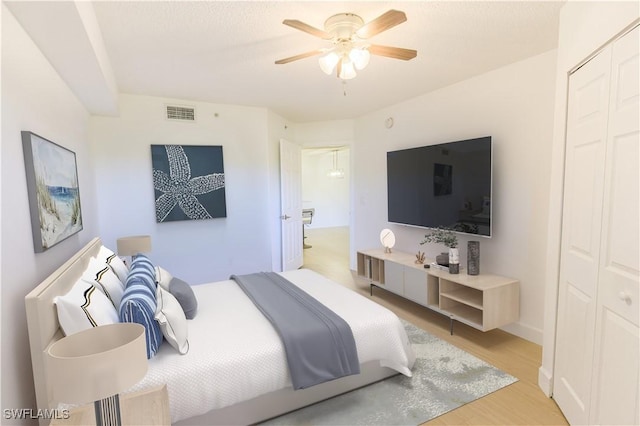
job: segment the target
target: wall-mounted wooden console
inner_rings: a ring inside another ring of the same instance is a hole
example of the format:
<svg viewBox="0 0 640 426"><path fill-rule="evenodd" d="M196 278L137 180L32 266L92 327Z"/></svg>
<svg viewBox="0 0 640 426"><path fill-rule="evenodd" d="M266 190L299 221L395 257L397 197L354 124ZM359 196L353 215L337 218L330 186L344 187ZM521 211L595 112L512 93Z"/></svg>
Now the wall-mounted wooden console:
<svg viewBox="0 0 640 426"><path fill-rule="evenodd" d="M459 274L454 274L435 268L425 268L420 264L415 264L415 255L399 252L385 253L383 249L375 250L357 251L357 275L369 280L372 292L374 286L382 288L404 297L465 324L483 331L487 331L516 321L519 317L519 280L488 274L472 276L463 271Z"/></svg>

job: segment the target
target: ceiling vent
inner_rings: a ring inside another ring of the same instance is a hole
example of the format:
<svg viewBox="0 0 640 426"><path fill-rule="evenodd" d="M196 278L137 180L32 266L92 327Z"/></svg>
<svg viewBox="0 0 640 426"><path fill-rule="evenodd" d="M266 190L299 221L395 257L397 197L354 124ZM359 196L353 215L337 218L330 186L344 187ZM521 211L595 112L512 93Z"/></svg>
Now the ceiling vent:
<svg viewBox="0 0 640 426"><path fill-rule="evenodd" d="M195 108L191 107L180 106L170 105L166 105L166 117L168 120L187 121L195 122Z"/></svg>

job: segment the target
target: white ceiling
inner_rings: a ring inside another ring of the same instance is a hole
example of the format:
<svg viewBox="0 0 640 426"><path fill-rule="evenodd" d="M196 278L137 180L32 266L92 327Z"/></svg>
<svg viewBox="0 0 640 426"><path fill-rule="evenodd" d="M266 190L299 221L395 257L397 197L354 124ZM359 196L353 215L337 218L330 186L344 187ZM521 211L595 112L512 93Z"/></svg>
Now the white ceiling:
<svg viewBox="0 0 640 426"><path fill-rule="evenodd" d="M107 88L112 74L118 92L229 104L266 107L294 123L353 118L557 47L558 15L564 1L391 1L387 2L269 1L183 1L161 2L154 1L92 2L99 35L93 34L86 24L86 7L74 12L56 10L56 20L40 18L33 24L34 16L52 16L46 10L58 2L5 2L56 68L74 68L76 72L86 67L89 74L100 63ZM337 13L348 12L359 14L367 23L390 8L406 12L407 21L371 39L372 43L417 49L418 57L407 62L381 57L372 57L370 65L344 86L339 78L322 73L315 57L283 65L274 65L275 60L327 46L327 42L282 24L283 19L297 19L322 30L325 18ZM83 61L84 49L72 49L78 38L72 34L63 44L70 47L63 54L52 47L53 34L69 28L79 15L84 17L84 25L94 47L93 59ZM87 108L98 114L100 109Z"/></svg>

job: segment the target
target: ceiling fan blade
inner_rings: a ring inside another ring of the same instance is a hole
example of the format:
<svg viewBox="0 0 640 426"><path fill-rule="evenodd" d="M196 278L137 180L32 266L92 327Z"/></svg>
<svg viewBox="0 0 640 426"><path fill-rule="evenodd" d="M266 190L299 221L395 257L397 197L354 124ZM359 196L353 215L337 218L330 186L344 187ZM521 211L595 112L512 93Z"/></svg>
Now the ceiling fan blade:
<svg viewBox="0 0 640 426"><path fill-rule="evenodd" d="M298 60L317 55L321 54L325 51L321 49L317 49L317 50L310 51L300 54L282 59L275 61L275 64L285 64Z"/></svg>
<svg viewBox="0 0 640 426"><path fill-rule="evenodd" d="M322 39L329 40L331 39L331 35L324 31L317 28L311 26L305 23L298 20L293 20L287 19L283 21L283 24L318 37Z"/></svg>
<svg viewBox="0 0 640 426"><path fill-rule="evenodd" d="M404 12L392 9L388 11L371 21L365 24L356 31L356 35L362 39L366 39L389 29L407 20L406 15Z"/></svg>
<svg viewBox="0 0 640 426"><path fill-rule="evenodd" d="M417 51L412 49L408 49L388 46L376 45L370 45L368 48L369 52L374 55L387 57L396 59L407 60L414 59L417 55Z"/></svg>

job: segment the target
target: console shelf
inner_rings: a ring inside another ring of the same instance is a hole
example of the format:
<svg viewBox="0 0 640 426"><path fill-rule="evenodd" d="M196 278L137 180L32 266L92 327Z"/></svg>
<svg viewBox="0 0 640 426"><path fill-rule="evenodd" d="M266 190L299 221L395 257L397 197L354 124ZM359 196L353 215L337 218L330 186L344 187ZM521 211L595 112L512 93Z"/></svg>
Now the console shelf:
<svg viewBox="0 0 640 426"><path fill-rule="evenodd" d="M357 272L358 276L368 279L373 293L373 287L378 287L397 294L458 321L483 331L487 331L516 321L519 317L519 281L510 278L488 274L471 276L464 273L454 274L438 269L425 269L421 264L415 264L415 256L400 252L385 253L382 249L357 251Z"/></svg>
<svg viewBox="0 0 640 426"><path fill-rule="evenodd" d="M440 297L450 299L464 304L483 311L483 306L482 302L483 296L482 292L474 289L468 288L461 288L461 289L445 292L440 293Z"/></svg>

